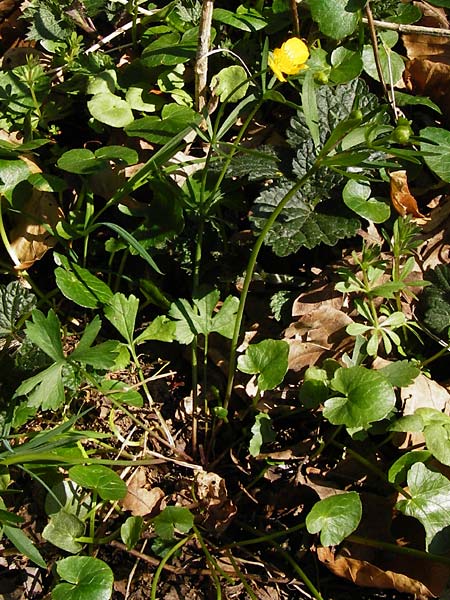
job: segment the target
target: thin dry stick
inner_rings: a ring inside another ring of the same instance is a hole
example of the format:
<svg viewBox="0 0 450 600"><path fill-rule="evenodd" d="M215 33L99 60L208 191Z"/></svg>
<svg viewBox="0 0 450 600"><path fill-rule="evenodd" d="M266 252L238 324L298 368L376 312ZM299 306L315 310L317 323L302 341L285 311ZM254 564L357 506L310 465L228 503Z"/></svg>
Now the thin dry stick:
<svg viewBox="0 0 450 600"><path fill-rule="evenodd" d="M211 37L211 29L214 0L203 0L201 16L199 28L199 36L195 67L195 102L197 111L201 113L206 105L208 64L208 55Z"/></svg>
<svg viewBox="0 0 450 600"><path fill-rule="evenodd" d="M369 28L369 32L372 44L374 55L377 73L385 95L389 98L388 91L383 75L381 67L378 45L377 36L374 24L373 17L369 0L366 5L365 10L367 18L367 23Z"/></svg>
<svg viewBox="0 0 450 600"><path fill-rule="evenodd" d="M293 27L293 32L295 36L300 37L300 26L298 13L297 0L290 0L290 7L292 19Z"/></svg>
<svg viewBox="0 0 450 600"><path fill-rule="evenodd" d="M375 28L396 31L400 33L411 34L425 35L441 37L450 37L450 29L418 26L393 23L371 19ZM369 18L363 18L362 21L367 24L369 23Z"/></svg>

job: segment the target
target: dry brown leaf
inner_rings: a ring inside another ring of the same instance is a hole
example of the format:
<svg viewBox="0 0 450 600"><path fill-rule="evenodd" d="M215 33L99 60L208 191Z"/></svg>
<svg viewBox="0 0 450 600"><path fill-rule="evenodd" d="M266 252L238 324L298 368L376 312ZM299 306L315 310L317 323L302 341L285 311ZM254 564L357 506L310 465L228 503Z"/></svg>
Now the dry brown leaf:
<svg viewBox="0 0 450 600"><path fill-rule="evenodd" d="M414 217L423 217L419 210L416 199L414 197L410 192L407 177L407 173L404 169L390 173L390 195L392 203L396 211L402 216L411 215Z"/></svg>
<svg viewBox="0 0 450 600"><path fill-rule="evenodd" d="M203 525L208 528L216 530L222 530L227 527L237 511L236 507L228 495L224 479L215 473L200 472L196 478L196 496L200 502L204 505L205 509Z"/></svg>
<svg viewBox="0 0 450 600"><path fill-rule="evenodd" d="M447 196L430 212L430 221L423 227L423 232L426 237L418 250L418 253L423 271L441 264L448 264L450 257L450 202Z"/></svg>
<svg viewBox="0 0 450 600"><path fill-rule="evenodd" d="M9 235L11 250L15 257L15 269L24 270L30 268L37 260L41 259L48 249L55 246L57 240L47 231L46 226L53 228L64 218L63 212L52 193L39 191L34 188L31 196L25 204L22 211Z"/></svg>
<svg viewBox="0 0 450 600"><path fill-rule="evenodd" d="M448 102L448 95L450 91L450 41L448 37L429 36L422 34L403 34L402 38L409 60L406 65L404 79L407 89L413 93L431 98L441 109L446 119L450 121L450 106ZM422 9L423 17L416 25L448 29L449 25L444 9L439 8L423 3L416 3Z"/></svg>
<svg viewBox="0 0 450 600"><path fill-rule="evenodd" d="M128 484L128 489L127 494L121 503L123 509L130 511L133 516L145 516L161 510L164 494L161 488L155 487L149 489L143 486L148 486L147 478L145 469L139 467L135 472L131 480Z"/></svg>
<svg viewBox="0 0 450 600"><path fill-rule="evenodd" d="M416 600L425 600L431 597L435 597L433 593L422 583L405 575L398 573L389 570L385 571L366 561L363 561L346 556L339 553L335 554L331 548L320 547L317 551L319 560L326 565L328 569L336 575L347 579L359 586L366 587L372 587L382 589L394 589L400 592L407 593L415 595Z"/></svg>

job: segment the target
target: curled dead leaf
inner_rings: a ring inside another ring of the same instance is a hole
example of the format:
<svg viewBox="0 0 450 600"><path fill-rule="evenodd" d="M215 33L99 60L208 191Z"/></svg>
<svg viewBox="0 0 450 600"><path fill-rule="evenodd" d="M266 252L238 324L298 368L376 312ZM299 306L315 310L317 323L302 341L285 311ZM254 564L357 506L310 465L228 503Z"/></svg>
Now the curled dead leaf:
<svg viewBox="0 0 450 600"><path fill-rule="evenodd" d="M161 506L165 495L162 489L158 487L147 488L148 484L145 468L138 468L128 485L128 490L127 494L121 503L123 509L130 511L133 516L144 516L152 514L154 512L159 512L163 507Z"/></svg>
<svg viewBox="0 0 450 600"><path fill-rule="evenodd" d="M423 217L419 210L416 200L409 190L407 175L406 170L400 170L390 173L390 194L392 203L396 211L402 216L411 215L414 217Z"/></svg>
<svg viewBox="0 0 450 600"><path fill-rule="evenodd" d="M232 500L229 498L224 479L215 473L200 472L196 478L196 498L204 505L205 509L203 525L208 528L216 530L222 530L227 527L237 511L236 507Z"/></svg>

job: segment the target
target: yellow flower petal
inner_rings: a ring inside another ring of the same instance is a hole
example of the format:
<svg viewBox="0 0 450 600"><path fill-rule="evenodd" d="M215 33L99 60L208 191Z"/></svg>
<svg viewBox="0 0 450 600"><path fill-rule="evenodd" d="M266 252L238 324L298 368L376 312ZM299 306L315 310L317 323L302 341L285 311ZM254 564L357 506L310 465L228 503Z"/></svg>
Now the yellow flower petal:
<svg viewBox="0 0 450 600"><path fill-rule="evenodd" d="M301 40L299 38L293 37L284 42L280 48L276 48L269 57L268 64L277 78L281 81L286 81L286 80L282 73L289 75L295 75L307 67L305 64L309 56L309 51L307 45Z"/></svg>

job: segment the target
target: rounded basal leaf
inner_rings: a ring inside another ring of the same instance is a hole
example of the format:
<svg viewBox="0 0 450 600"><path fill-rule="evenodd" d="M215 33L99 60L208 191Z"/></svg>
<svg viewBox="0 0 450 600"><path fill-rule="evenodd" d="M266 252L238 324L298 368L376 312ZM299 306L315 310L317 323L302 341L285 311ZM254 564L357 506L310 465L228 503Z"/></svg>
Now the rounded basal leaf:
<svg viewBox="0 0 450 600"><path fill-rule="evenodd" d="M58 512L50 516L49 522L44 529L42 533L42 537L53 545L66 551L75 554L81 551L84 546L75 540L84 534L85 524L76 516L62 509Z"/></svg>
<svg viewBox="0 0 450 600"><path fill-rule="evenodd" d="M148 92L143 87L129 87L126 93L126 100L132 109L144 112L152 113L162 108L166 100L163 96Z"/></svg>
<svg viewBox="0 0 450 600"><path fill-rule="evenodd" d="M231 66L223 69L212 78L211 85L214 90L215 95L220 97L221 102L222 101L236 102L245 96L249 85L247 73L243 67L238 65L236 66ZM230 94L236 89L236 90L231 96Z"/></svg>
<svg viewBox="0 0 450 600"><path fill-rule="evenodd" d="M92 557L82 556L80 557L69 557L58 561L56 569L60 578L69 583L59 583L52 591L52 600L110 600L114 581L114 576L112 571L108 565L103 561Z"/></svg>
<svg viewBox="0 0 450 600"><path fill-rule="evenodd" d="M164 540L172 540L176 531L183 533L188 533L191 529L194 523L193 515L191 513L187 508L179 506L167 506L158 516L153 519L153 525L157 535Z"/></svg>
<svg viewBox="0 0 450 600"><path fill-rule="evenodd" d="M370 185L356 181L352 179L348 181L343 190L343 198L346 205L358 215L366 219L375 223L382 223L388 219L390 215L390 207L386 203L378 201L370 197L371 191Z"/></svg>
<svg viewBox="0 0 450 600"><path fill-rule="evenodd" d="M362 514L362 507L360 497L355 491L331 496L317 502L313 507L306 519L306 526L309 533L314 534L320 532L320 541L323 546L333 546L339 544L358 527Z"/></svg>
<svg viewBox="0 0 450 600"><path fill-rule="evenodd" d="M341 84L350 81L359 76L363 68L363 64L360 52L347 49L343 46L339 46L331 53L331 60L332 68L329 75L329 79L336 84Z"/></svg>
<svg viewBox="0 0 450 600"><path fill-rule="evenodd" d="M420 148L424 155L424 159L429 168L437 174L443 181L450 182L450 131L440 128L432 127L428 127L420 130L420 137L423 138L420 144Z"/></svg>
<svg viewBox="0 0 450 600"><path fill-rule="evenodd" d="M439 553L449 550L450 546L448 538L448 534L450 507L450 481L440 473L432 471L423 464L419 462L412 465L408 473L407 481L408 485L409 499L399 501L396 506L404 515L415 517L425 526L427 551Z"/></svg>
<svg viewBox="0 0 450 600"><path fill-rule="evenodd" d="M90 150L83 148L66 151L57 161L57 166L61 169L72 173L81 174L91 174L107 166L106 162L97 158Z"/></svg>
<svg viewBox="0 0 450 600"><path fill-rule="evenodd" d="M69 471L69 477L77 484L85 488L95 490L103 500L118 500L124 498L127 492L127 487L124 481L111 469L102 465L79 465L72 467Z"/></svg>
<svg viewBox="0 0 450 600"><path fill-rule="evenodd" d="M435 458L445 465L450 466L450 420L450 418L448 423L440 422L432 423L425 426L424 431L423 431L427 447L431 451Z"/></svg>
<svg viewBox="0 0 450 600"><path fill-rule="evenodd" d="M139 540L141 535L143 524L143 518L140 516L130 516L121 527L121 537L122 541L126 544L128 550L132 549L136 544Z"/></svg>
<svg viewBox="0 0 450 600"><path fill-rule="evenodd" d="M87 102L88 109L92 116L100 122L115 128L120 128L130 124L134 119L132 111L129 105L126 101L115 95L107 92L94 95L91 100Z"/></svg>
<svg viewBox="0 0 450 600"><path fill-rule="evenodd" d="M325 403L323 414L333 425L344 425L350 428L367 426L371 423L382 420L391 412L395 405L395 395L394 390L390 383L379 373L361 366L342 368L337 371L331 383L331 388L342 394L328 399Z"/></svg>
<svg viewBox="0 0 450 600"><path fill-rule="evenodd" d="M395 461L391 466L388 472L388 478L391 483L395 483L401 485L406 481L407 473L412 465L418 462L424 463L430 459L432 455L430 451L415 451L408 452Z"/></svg>
<svg viewBox="0 0 450 600"><path fill-rule="evenodd" d="M138 153L134 149L123 146L115 145L109 145L101 148L95 151L95 156L98 158L115 162L124 163L128 165L135 165L138 161Z"/></svg>
<svg viewBox="0 0 450 600"><path fill-rule="evenodd" d="M286 341L266 339L257 344L250 345L247 349L245 355L240 356L238 360L238 368L243 372L250 374L259 374L257 385L261 391L272 389L281 383L288 369L288 362L289 346Z"/></svg>
<svg viewBox="0 0 450 600"><path fill-rule="evenodd" d="M309 4L312 17L318 24L320 31L327 36L337 40L342 39L352 34L355 30L359 21L359 17L357 12L351 12L347 9L349 4L348 0L309 0Z"/></svg>

